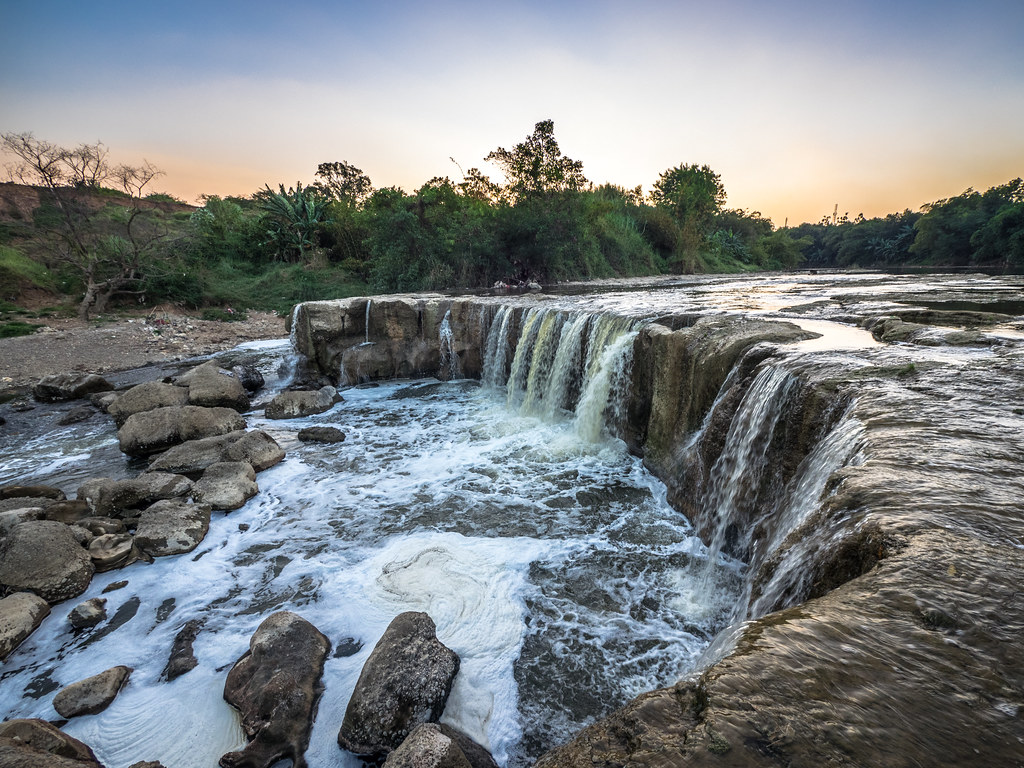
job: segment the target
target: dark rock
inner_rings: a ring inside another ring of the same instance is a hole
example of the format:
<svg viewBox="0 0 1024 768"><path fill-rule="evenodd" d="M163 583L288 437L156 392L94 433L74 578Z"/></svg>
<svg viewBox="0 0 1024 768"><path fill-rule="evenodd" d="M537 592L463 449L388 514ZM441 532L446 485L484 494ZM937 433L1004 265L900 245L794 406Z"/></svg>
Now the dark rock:
<svg viewBox="0 0 1024 768"><path fill-rule="evenodd" d="M325 426L316 426L300 429L297 436L300 441L307 442L330 443L339 443L345 440L345 433L341 430L335 427Z"/></svg>
<svg viewBox="0 0 1024 768"><path fill-rule="evenodd" d="M122 452L132 456L147 456L187 441L225 434L245 428L245 419L231 408L208 408L189 405L177 407L164 407L131 415L117 432Z"/></svg>
<svg viewBox="0 0 1024 768"><path fill-rule="evenodd" d="M44 511L44 518L66 524L72 524L92 515L93 511L87 503L79 500L67 500L56 502L48 506Z"/></svg>
<svg viewBox="0 0 1024 768"><path fill-rule="evenodd" d="M10 535L14 528L22 523L42 520L45 515L45 509L40 506L24 506L0 511L0 539Z"/></svg>
<svg viewBox="0 0 1024 768"><path fill-rule="evenodd" d="M166 768L161 762L157 761L142 761L131 764L128 768Z"/></svg>
<svg viewBox="0 0 1024 768"><path fill-rule="evenodd" d="M67 686L56 694L53 700L53 707L64 718L100 713L109 706L127 681L133 669L125 666L116 666L98 674Z"/></svg>
<svg viewBox="0 0 1024 768"><path fill-rule="evenodd" d="M96 568L97 572L103 572L117 568L123 567L139 559L138 552L132 535L125 533L110 533L96 536L88 545L88 553Z"/></svg>
<svg viewBox="0 0 1024 768"><path fill-rule="evenodd" d="M191 476L197 476L214 463L225 461L247 461L258 473L280 462L286 454L271 436L260 429L247 432L239 431L200 440L191 441L170 449L153 460L149 471L175 472Z"/></svg>
<svg viewBox="0 0 1024 768"><path fill-rule="evenodd" d="M402 743L399 747L389 754L384 764L387 768L497 768L497 764L488 751L465 734L447 725L432 723L425 723L416 727Z"/></svg>
<svg viewBox="0 0 1024 768"><path fill-rule="evenodd" d="M231 371L247 392L251 394L256 392L264 386L265 380L261 372L254 365L249 365L240 364L232 367Z"/></svg>
<svg viewBox="0 0 1024 768"><path fill-rule="evenodd" d="M243 461L219 462L212 465L205 470L202 477L195 485L193 498L210 505L212 509L229 511L240 508L249 499L257 494L258 487L255 481L256 474L251 465Z"/></svg>
<svg viewBox="0 0 1024 768"><path fill-rule="evenodd" d="M134 510L161 500L185 497L192 491L193 482L183 475L160 472L145 472L137 478L117 481L105 478L98 478L87 481L77 491L77 499L84 500L99 516L123 517L126 510Z"/></svg>
<svg viewBox="0 0 1024 768"><path fill-rule="evenodd" d="M52 604L74 597L85 591L94 573L94 567L89 557L66 525L53 521L41 521L24 522L14 527L0 554L0 584L12 591L27 591L35 593Z"/></svg>
<svg viewBox="0 0 1024 768"><path fill-rule="evenodd" d="M446 724L439 724L440 731L446 736L454 741L459 747L468 760L472 768L497 768L497 764L488 750L464 733Z"/></svg>
<svg viewBox="0 0 1024 768"><path fill-rule="evenodd" d="M104 594L122 589L128 585L128 580L123 580L121 581L113 582L103 589L102 592Z"/></svg>
<svg viewBox="0 0 1024 768"><path fill-rule="evenodd" d="M80 423L87 420L98 413L92 406L79 406L69 411L62 417L58 420L57 424L61 426L66 426Z"/></svg>
<svg viewBox="0 0 1024 768"><path fill-rule="evenodd" d="M68 619L74 629L79 630L93 627L106 619L106 599L98 598L93 598L76 606L69 614Z"/></svg>
<svg viewBox="0 0 1024 768"><path fill-rule="evenodd" d="M38 400L45 402L55 402L83 398L94 393L112 390L113 386L103 377L93 374L57 374L43 378L32 389L33 396Z"/></svg>
<svg viewBox="0 0 1024 768"><path fill-rule="evenodd" d="M129 389L121 395L107 407L107 412L113 416L118 427L122 427L131 415L164 407L183 406L189 403L188 389L156 381L143 383Z"/></svg>
<svg viewBox="0 0 1024 768"><path fill-rule="evenodd" d="M42 598L29 592L17 592L0 600L0 660L4 659L24 641L39 625L50 612L50 605Z"/></svg>
<svg viewBox="0 0 1024 768"><path fill-rule="evenodd" d="M114 391L109 392L95 393L89 397L89 402L96 408L105 413L109 413L109 408L119 399L120 394Z"/></svg>
<svg viewBox="0 0 1024 768"><path fill-rule="evenodd" d="M0 723L0 765L4 768L102 768L92 750L84 743L64 733L50 723L40 719L14 719Z"/></svg>
<svg viewBox="0 0 1024 768"><path fill-rule="evenodd" d="M124 533L126 529L126 525L124 521L119 519L97 516L90 516L77 521L76 525L86 529L94 536L98 537L103 535Z"/></svg>
<svg viewBox="0 0 1024 768"><path fill-rule="evenodd" d="M460 664L458 655L437 640L435 624L426 613L407 612L395 617L365 663L348 705L338 738L339 746L356 754L380 758L394 750L417 725L426 722L436 722L441 716Z"/></svg>
<svg viewBox="0 0 1024 768"><path fill-rule="evenodd" d="M174 640L169 658L162 674L169 682L197 667L198 662L194 654L193 644L202 626L201 621L194 619L187 622L177 634Z"/></svg>
<svg viewBox="0 0 1024 768"><path fill-rule="evenodd" d="M315 709L323 689L321 678L330 643L313 625L291 612L282 611L273 614L262 622L250 641L250 648L229 671L223 698L240 711L243 727L251 740L244 749L222 755L219 764L225 768L268 768L280 759L291 758L294 768L305 768L304 752L307 747Z"/></svg>
<svg viewBox="0 0 1024 768"><path fill-rule="evenodd" d="M265 416L269 419L284 419L297 418L324 412L330 409L338 400L337 391L332 387L326 386L316 391L291 391L279 393L266 407Z"/></svg>
<svg viewBox="0 0 1024 768"><path fill-rule="evenodd" d="M142 513L135 535L135 543L142 552L155 557L179 554L191 551L202 541L209 529L210 515L210 507L205 504L193 504L171 500L158 501Z"/></svg>
<svg viewBox="0 0 1024 768"><path fill-rule="evenodd" d="M56 500L62 500L66 499L66 495L59 488L39 485L35 486L7 485L0 488L0 500L19 497L46 498Z"/></svg>

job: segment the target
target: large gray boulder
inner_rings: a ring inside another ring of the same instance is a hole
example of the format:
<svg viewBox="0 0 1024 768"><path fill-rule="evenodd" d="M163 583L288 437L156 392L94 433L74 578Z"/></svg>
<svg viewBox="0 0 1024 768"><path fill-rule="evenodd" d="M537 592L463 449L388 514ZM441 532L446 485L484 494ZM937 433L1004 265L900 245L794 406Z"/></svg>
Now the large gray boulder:
<svg viewBox="0 0 1024 768"><path fill-rule="evenodd" d="M0 585L8 591L27 591L38 595L52 604L74 597L85 591L94 573L94 567L88 554L75 538L69 527L59 522L41 520L22 523L14 527L0 553Z"/></svg>
<svg viewBox="0 0 1024 768"><path fill-rule="evenodd" d="M258 494L258 487L255 481L256 474L251 465L243 461L221 462L213 464L205 470L202 477L195 485L193 498L210 505L212 509L228 511L238 509L249 499Z"/></svg>
<svg viewBox="0 0 1024 768"><path fill-rule="evenodd" d="M220 407L210 408L189 405L163 407L131 415L117 432L121 451L131 456L147 456L187 441L225 434L244 429L246 425L243 417L233 409Z"/></svg>
<svg viewBox="0 0 1024 768"><path fill-rule="evenodd" d="M136 478L124 480L114 480L106 478L95 478L87 481L77 490L77 499L86 501L95 515L111 517L122 517L124 511L137 509L161 500L185 497L192 491L193 483L185 476L171 473L157 472L146 472Z"/></svg>
<svg viewBox="0 0 1024 768"><path fill-rule="evenodd" d="M62 717L67 718L98 713L107 708L121 690L133 670L126 666L116 666L98 674L67 686L56 694L53 700L53 707Z"/></svg>
<svg viewBox="0 0 1024 768"><path fill-rule="evenodd" d="M447 725L432 723L425 723L416 727L402 743L399 747L389 754L383 765L387 768L497 768L497 764L487 750L459 731Z"/></svg>
<svg viewBox="0 0 1024 768"><path fill-rule="evenodd" d="M250 640L250 649L236 663L228 675L224 691L225 700L240 711L243 727L251 740L243 750L224 754L219 761L223 768L268 768L279 760L291 758L294 768L306 768L304 753L308 745L314 712L323 688L321 680L325 660L330 648L329 640L311 624L294 613L283 611L273 614L263 621Z"/></svg>
<svg viewBox="0 0 1024 768"><path fill-rule="evenodd" d="M397 748L416 726L428 722L437 722L442 714L460 664L458 655L437 640L435 624L425 612L407 612L399 615L391 623L365 663L348 705L338 738L340 746L358 755L380 758Z"/></svg>
<svg viewBox="0 0 1024 768"><path fill-rule="evenodd" d="M17 592L0 600L0 660L4 659L24 641L41 623L50 612L50 605L42 598L29 592Z"/></svg>
<svg viewBox="0 0 1024 768"><path fill-rule="evenodd" d="M320 413L327 411L340 399L335 388L330 386L326 386L316 391L289 391L280 393L265 407L265 417L271 419L286 419L297 418Z"/></svg>
<svg viewBox="0 0 1024 768"><path fill-rule="evenodd" d="M181 554L193 550L202 540L208 531L211 511L208 504L193 504L172 500L158 501L142 513L134 537L134 543L143 552L153 557Z"/></svg>
<svg viewBox="0 0 1024 768"><path fill-rule="evenodd" d="M286 454L272 437L261 429L247 432L239 431L220 436L191 441L169 449L151 462L149 471L163 471L195 476L200 474L213 464L225 461L244 461L250 464L258 473L280 462Z"/></svg>
<svg viewBox="0 0 1024 768"><path fill-rule="evenodd" d="M118 427L123 426L130 416L163 407L182 406L188 404L189 399L188 389L157 381L143 383L130 388L122 394L111 404L107 406L107 411L114 419Z"/></svg>
<svg viewBox="0 0 1024 768"><path fill-rule="evenodd" d="M0 768L103 768L90 748L82 742L61 731L51 724L41 719L14 719L0 723Z"/></svg>
<svg viewBox="0 0 1024 768"><path fill-rule="evenodd" d="M214 361L209 361L176 378L176 384L187 388L189 402L194 405L209 407L227 407L243 413L250 409L250 401L243 385L231 372L220 368Z"/></svg>
<svg viewBox="0 0 1024 768"><path fill-rule="evenodd" d="M113 386L103 377L93 374L84 374L67 373L48 376L40 380L32 389L33 396L38 400L45 402L56 402L83 398L95 393L112 390Z"/></svg>

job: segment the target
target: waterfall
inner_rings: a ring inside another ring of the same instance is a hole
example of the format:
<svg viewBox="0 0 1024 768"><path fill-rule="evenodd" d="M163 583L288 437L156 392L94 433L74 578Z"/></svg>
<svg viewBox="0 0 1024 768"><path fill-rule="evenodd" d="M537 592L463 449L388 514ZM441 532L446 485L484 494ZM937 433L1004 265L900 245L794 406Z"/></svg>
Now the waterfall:
<svg viewBox="0 0 1024 768"><path fill-rule="evenodd" d="M282 362L278 370L280 385L283 389L293 383L298 366L300 354L298 348L298 338L297 333L300 304L295 304L292 310L289 331L289 352L283 357Z"/></svg>
<svg viewBox="0 0 1024 768"><path fill-rule="evenodd" d="M614 337L594 359L593 373L588 378L576 409L575 428L578 435L589 443L598 440L606 422L616 429L620 428L623 420L623 409L632 359L633 343L638 331L631 330Z"/></svg>
<svg viewBox="0 0 1024 768"><path fill-rule="evenodd" d="M454 348L454 338L451 323L451 308L449 307L444 316L440 327L439 336L440 372L442 379L449 380L459 378L459 360Z"/></svg>
<svg viewBox="0 0 1024 768"><path fill-rule="evenodd" d="M372 299L367 299L365 310L365 318L364 322L365 330L365 339L362 345L367 346L372 344L369 337L370 323L370 314L372 302Z"/></svg>
<svg viewBox="0 0 1024 768"><path fill-rule="evenodd" d="M512 316L512 308L506 305L499 308L487 334L483 362L483 369L482 376L484 384L491 387L503 386L508 375L508 370L510 350L510 320Z"/></svg>

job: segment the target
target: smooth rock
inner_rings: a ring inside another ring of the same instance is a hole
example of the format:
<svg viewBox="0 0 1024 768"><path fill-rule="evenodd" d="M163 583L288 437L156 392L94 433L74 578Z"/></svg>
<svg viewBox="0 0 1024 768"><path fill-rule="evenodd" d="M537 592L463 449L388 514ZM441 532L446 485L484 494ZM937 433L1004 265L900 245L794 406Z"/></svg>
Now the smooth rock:
<svg viewBox="0 0 1024 768"><path fill-rule="evenodd" d="M399 747L389 754L384 764L387 768L497 768L497 764L488 751L465 734L445 724L425 723L416 727L402 743Z"/></svg>
<svg viewBox="0 0 1024 768"><path fill-rule="evenodd" d="M66 525L53 521L39 520L18 524L11 532L0 554L0 583L10 591L27 591L35 593L52 604L74 597L85 591L94 573L94 567L89 556Z"/></svg>
<svg viewBox="0 0 1024 768"><path fill-rule="evenodd" d="M340 746L358 755L381 757L394 750L417 725L426 722L435 722L440 718L460 665L458 655L437 640L435 624L425 612L407 612L399 615L390 624L364 665L347 708L338 738Z"/></svg>
<svg viewBox="0 0 1024 768"><path fill-rule="evenodd" d="M330 648L328 639L312 625L294 613L281 610L264 620L251 638L249 651L239 659L228 674L223 697L241 713L243 727L251 741L242 750L222 755L220 765L224 768L267 768L282 759L292 759L294 768L306 768L304 753L308 745L313 716L323 688L321 680L325 660Z"/></svg>
<svg viewBox="0 0 1024 768"><path fill-rule="evenodd" d="M66 497L63 491L56 487L40 485L29 486L19 485L8 485L0 487L0 500L15 498L46 498L56 500L64 500Z"/></svg>
<svg viewBox="0 0 1024 768"><path fill-rule="evenodd" d="M51 724L41 719L14 719L0 723L0 765L4 768L102 768L91 748L82 742L66 734Z"/></svg>
<svg viewBox="0 0 1024 768"><path fill-rule="evenodd" d="M147 506L156 501L185 497L192 491L193 482L183 475L163 472L146 472L136 478L124 480L113 480L106 478L97 478L89 480L78 489L77 494L78 499L86 501L97 516L120 517L125 510L132 510Z"/></svg>
<svg viewBox="0 0 1024 768"><path fill-rule="evenodd" d="M243 413L250 409L250 401L243 385L231 372L219 368L213 360L196 367L176 379L177 386L187 386L189 402L194 405L209 407L227 407Z"/></svg>
<svg viewBox="0 0 1024 768"><path fill-rule="evenodd" d="M112 390L113 386L103 377L93 374L76 374L67 373L48 376L39 381L32 389L33 396L38 400L44 402L55 402L83 398L94 393Z"/></svg>
<svg viewBox="0 0 1024 768"><path fill-rule="evenodd" d="M133 670L126 666L117 666L68 686L57 693L53 700L53 707L64 718L100 713L109 706L127 681Z"/></svg>
<svg viewBox="0 0 1024 768"><path fill-rule="evenodd" d="M258 473L280 462L286 454L271 436L260 429L247 432L237 431L226 435L191 441L170 449L153 460L148 471L175 472L191 476L199 475L212 464L224 461L244 461L250 464Z"/></svg>
<svg viewBox="0 0 1024 768"><path fill-rule="evenodd" d="M110 533L96 536L88 545L88 553L96 568L97 572L103 572L124 566L136 561L138 557L134 542L134 537L126 533Z"/></svg>
<svg viewBox="0 0 1024 768"><path fill-rule="evenodd" d="M126 391L107 407L107 411L114 419L118 427L123 426L130 416L162 407L183 406L189 403L188 389L161 382L153 381L144 383L134 386Z"/></svg>
<svg viewBox="0 0 1024 768"><path fill-rule="evenodd" d="M74 408L69 411L56 422L60 426L67 426L83 422L97 414L96 409L89 405L85 405Z"/></svg>
<svg viewBox="0 0 1024 768"><path fill-rule="evenodd" d="M213 408L189 405L164 407L131 415L117 433L122 452L132 456L147 456L187 441L225 434L245 428L245 419L233 409L220 407Z"/></svg>
<svg viewBox="0 0 1024 768"><path fill-rule="evenodd" d="M44 511L44 518L66 524L72 524L92 515L93 511L87 503L79 500L66 500L55 502L47 507Z"/></svg>
<svg viewBox="0 0 1024 768"><path fill-rule="evenodd" d="M8 536L15 527L22 523L44 519L45 515L45 509L37 506L24 507L0 511L0 538Z"/></svg>
<svg viewBox="0 0 1024 768"><path fill-rule="evenodd" d="M326 386L316 391L289 391L280 393L265 407L265 417L271 419L284 419L297 418L324 412L330 409L338 400L337 390L330 386Z"/></svg>
<svg viewBox="0 0 1024 768"><path fill-rule="evenodd" d="M39 625L50 612L50 605L42 598L29 592L17 592L0 599L0 660L4 659L24 641Z"/></svg>
<svg viewBox="0 0 1024 768"><path fill-rule="evenodd" d="M193 495L196 500L207 503L215 510L234 510L244 505L246 501L258 493L258 487L255 481L256 474L251 465L243 461L219 462L208 467L195 485Z"/></svg>
<svg viewBox="0 0 1024 768"><path fill-rule="evenodd" d="M314 442L331 444L343 442L346 436L344 432L336 427L323 426L301 428L297 434L298 439L303 442Z"/></svg>
<svg viewBox="0 0 1024 768"><path fill-rule="evenodd" d="M210 515L210 507L205 504L192 504L171 500L158 501L143 512L135 533L135 543L142 552L155 557L179 554L191 551L201 542L209 529Z"/></svg>
<svg viewBox="0 0 1024 768"><path fill-rule="evenodd" d="M193 669L197 666L198 662L194 654L193 644L202 626L201 620L193 619L185 623L175 637L170 655L162 674L166 680L171 681Z"/></svg>
<svg viewBox="0 0 1024 768"><path fill-rule="evenodd" d="M89 628L94 626L106 619L106 599L100 598L92 598L76 606L68 615L68 619L74 629L79 630Z"/></svg>

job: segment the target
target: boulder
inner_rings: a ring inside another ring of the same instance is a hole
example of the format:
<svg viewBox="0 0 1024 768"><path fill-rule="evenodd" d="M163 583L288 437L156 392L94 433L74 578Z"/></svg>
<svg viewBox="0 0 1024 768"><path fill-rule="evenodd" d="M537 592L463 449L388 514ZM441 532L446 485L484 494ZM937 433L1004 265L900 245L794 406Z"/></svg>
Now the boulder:
<svg viewBox="0 0 1024 768"><path fill-rule="evenodd" d="M273 614L263 621L252 637L249 650L234 665L228 675L224 691L225 700L240 711L243 727L251 741L243 750L223 754L219 764L225 768L267 768L280 760L290 758L294 768L306 768L304 753L308 745L313 716L323 688L321 680L325 660L330 648L329 640L311 624L294 613L283 611Z"/></svg>
<svg viewBox="0 0 1024 768"><path fill-rule="evenodd" d="M94 568L90 558L66 525L53 521L40 520L22 523L14 527L0 553L0 584L9 591L26 591L35 593L52 604L78 595L85 591L94 573Z"/></svg>
<svg viewBox="0 0 1024 768"><path fill-rule="evenodd" d="M209 529L210 515L210 507L205 504L192 504L180 501L165 500L157 502L143 512L135 533L135 543L142 552L155 557L179 554L191 551L201 542Z"/></svg>
<svg viewBox="0 0 1024 768"><path fill-rule="evenodd" d="M4 768L102 768L94 753L87 745L63 732L51 724L41 719L14 719L0 723L0 765Z"/></svg>
<svg viewBox="0 0 1024 768"><path fill-rule="evenodd" d="M247 461L258 473L280 462L286 454L271 436L260 429L247 432L239 431L220 436L192 441L170 449L153 460L148 471L175 472L192 476L199 475L212 464L224 461Z"/></svg>
<svg viewBox="0 0 1024 768"><path fill-rule="evenodd" d="M0 512L0 539L9 535L17 525L27 522L44 519L45 515L45 508L37 506L28 506L11 509L6 509Z"/></svg>
<svg viewBox="0 0 1024 768"><path fill-rule="evenodd" d="M87 550L97 572L103 572L117 568L123 567L139 559L133 536L127 533L110 533L98 535L89 542Z"/></svg>
<svg viewBox="0 0 1024 768"><path fill-rule="evenodd" d="M113 391L92 394L89 398L90 403L104 413L109 413L110 407L120 398L120 393Z"/></svg>
<svg viewBox="0 0 1024 768"><path fill-rule="evenodd" d="M76 606L68 615L68 619L74 629L79 630L92 627L106 619L106 599L100 598L92 598Z"/></svg>
<svg viewBox="0 0 1024 768"><path fill-rule="evenodd" d="M190 405L163 407L131 415L117 432L121 451L131 456L146 456L187 441L225 434L245 428L245 419L233 409L220 407L211 408Z"/></svg>
<svg viewBox="0 0 1024 768"><path fill-rule="evenodd" d="M39 381L32 389L32 394L37 400L45 402L56 402L84 398L94 393L112 390L113 386L103 377L93 374L82 374L67 373L48 376Z"/></svg>
<svg viewBox="0 0 1024 768"><path fill-rule="evenodd" d="M264 386L265 380L261 372L254 365L241 364L232 366L231 371L247 392L251 394L256 392Z"/></svg>
<svg viewBox="0 0 1024 768"><path fill-rule="evenodd" d="M297 435L298 439L303 442L334 443L339 443L345 441L345 433L341 430L335 427L327 426L314 426L300 429Z"/></svg>
<svg viewBox="0 0 1024 768"><path fill-rule="evenodd" d="M64 500L55 502L45 508L43 516L45 519L60 522L66 524L73 524L93 514L92 508L86 503L80 500Z"/></svg>
<svg viewBox="0 0 1024 768"><path fill-rule="evenodd" d="M324 412L330 409L339 399L336 388L330 386L326 386L316 391L289 391L278 394L265 408L265 417L271 419L284 419L297 418Z"/></svg>
<svg viewBox="0 0 1024 768"><path fill-rule="evenodd" d="M73 408L61 417L56 423L60 426L66 426L80 423L87 420L97 414L97 410L93 407L89 405L84 405Z"/></svg>
<svg viewBox="0 0 1024 768"><path fill-rule="evenodd" d="M86 502L97 516L121 517L124 511L144 507L156 501L184 497L192 491L193 483L185 476L171 473L159 472L145 472L137 478L117 481L105 478L90 479L77 490L77 498Z"/></svg>
<svg viewBox="0 0 1024 768"><path fill-rule="evenodd" d="M187 622L177 634L173 642L171 652L162 674L169 681L173 680L196 667L198 662L194 654L193 644L202 626L201 622L195 618Z"/></svg>
<svg viewBox="0 0 1024 768"><path fill-rule="evenodd" d="M0 487L0 500L15 498L46 498L56 500L64 500L66 497L63 491L56 487L39 485L35 486L10 485Z"/></svg>
<svg viewBox="0 0 1024 768"><path fill-rule="evenodd" d="M194 496L195 500L208 503L213 510L236 510L258 493L258 487L255 481L256 474L251 465L243 461L219 462L208 467L201 478L195 485Z"/></svg>
<svg viewBox="0 0 1024 768"><path fill-rule="evenodd" d="M164 407L183 406L189 403L188 389L157 381L143 383L130 388L122 394L112 403L107 406L107 411L114 419L118 427L122 427L131 415Z"/></svg>
<svg viewBox="0 0 1024 768"><path fill-rule="evenodd" d="M438 641L434 623L427 614L420 612L407 612L399 615L391 623L365 663L347 708L338 738L340 746L358 755L380 758L393 751L418 724L437 721L442 714L460 664L458 655Z"/></svg>
<svg viewBox="0 0 1024 768"><path fill-rule="evenodd" d="M432 723L425 723L416 727L402 743L399 747L389 754L384 764L387 768L497 768L497 764L487 750L464 734L447 725Z"/></svg>
<svg viewBox="0 0 1024 768"><path fill-rule="evenodd" d="M40 624L50 612L50 605L42 598L29 592L17 592L0 600L0 660L4 659L24 641Z"/></svg>
<svg viewBox="0 0 1024 768"><path fill-rule="evenodd" d="M230 371L222 370L213 360L196 367L176 379L177 386L188 386L188 401L194 405L209 407L228 407L240 412L249 411L250 401L243 385Z"/></svg>
<svg viewBox="0 0 1024 768"><path fill-rule="evenodd" d="M57 693L53 700L53 707L64 718L100 713L109 706L127 681L133 670L126 666L116 666L98 674L67 686Z"/></svg>

